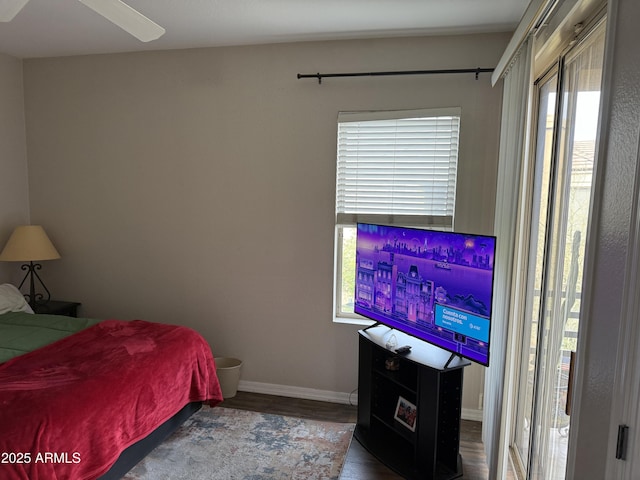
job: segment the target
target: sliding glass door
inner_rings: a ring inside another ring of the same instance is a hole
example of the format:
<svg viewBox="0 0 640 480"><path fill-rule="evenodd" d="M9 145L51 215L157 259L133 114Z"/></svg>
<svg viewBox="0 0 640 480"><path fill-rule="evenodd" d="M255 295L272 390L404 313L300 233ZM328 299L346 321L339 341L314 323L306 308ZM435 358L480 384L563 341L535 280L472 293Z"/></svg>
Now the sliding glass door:
<svg viewBox="0 0 640 480"><path fill-rule="evenodd" d="M592 192L594 158L596 145L604 47L604 21L583 40L559 60L558 64L536 83L538 113L536 135L535 166L532 173L533 189L525 314L525 326L522 342L514 446L516 457L528 479L552 480L565 478L567 446L570 433L570 381L572 358L576 352L580 315L582 275Z"/></svg>
<svg viewBox="0 0 640 480"><path fill-rule="evenodd" d="M552 166L556 111L556 94L558 83L557 73L553 71L538 83L538 117L535 172L534 177L534 193L529 252L529 268L527 281L526 318L523 338L518 400L518 415L516 421L516 436L515 445L521 465L526 466L529 460L534 410L534 393L539 334L539 320L541 308L541 298L547 229L547 219L549 200L549 185Z"/></svg>

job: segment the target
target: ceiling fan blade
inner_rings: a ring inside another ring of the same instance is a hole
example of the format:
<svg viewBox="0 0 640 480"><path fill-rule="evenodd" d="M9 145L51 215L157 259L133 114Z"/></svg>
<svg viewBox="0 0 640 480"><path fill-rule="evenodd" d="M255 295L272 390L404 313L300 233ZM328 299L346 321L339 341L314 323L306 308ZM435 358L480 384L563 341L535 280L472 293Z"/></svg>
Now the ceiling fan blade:
<svg viewBox="0 0 640 480"><path fill-rule="evenodd" d="M0 0L0 22L9 22L19 13L29 0Z"/></svg>
<svg viewBox="0 0 640 480"><path fill-rule="evenodd" d="M139 12L120 0L78 0L82 3L143 42L148 42L157 39L165 33L165 29L143 15Z"/></svg>

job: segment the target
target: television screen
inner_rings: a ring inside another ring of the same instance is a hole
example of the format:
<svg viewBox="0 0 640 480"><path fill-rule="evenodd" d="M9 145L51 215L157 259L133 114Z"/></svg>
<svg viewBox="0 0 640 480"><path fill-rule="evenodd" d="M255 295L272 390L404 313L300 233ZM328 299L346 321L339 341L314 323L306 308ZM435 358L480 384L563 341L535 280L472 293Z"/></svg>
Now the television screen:
<svg viewBox="0 0 640 480"><path fill-rule="evenodd" d="M489 348L496 237L489 236L360 223L357 226L356 253L356 273L354 311L358 314L428 342L453 353L484 365L489 365Z"/></svg>

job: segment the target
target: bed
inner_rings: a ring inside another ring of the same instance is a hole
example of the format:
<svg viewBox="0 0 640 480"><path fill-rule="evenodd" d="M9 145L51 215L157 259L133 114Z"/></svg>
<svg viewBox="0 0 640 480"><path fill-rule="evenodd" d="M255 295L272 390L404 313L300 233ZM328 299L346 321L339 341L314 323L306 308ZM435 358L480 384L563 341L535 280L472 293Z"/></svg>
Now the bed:
<svg viewBox="0 0 640 480"><path fill-rule="evenodd" d="M114 479L122 476L203 404L214 406L223 400L210 347L198 333L186 327L142 321L99 320L32 314L21 296L14 298L16 304L7 307L6 292L13 289L0 284L0 478L9 480Z"/></svg>

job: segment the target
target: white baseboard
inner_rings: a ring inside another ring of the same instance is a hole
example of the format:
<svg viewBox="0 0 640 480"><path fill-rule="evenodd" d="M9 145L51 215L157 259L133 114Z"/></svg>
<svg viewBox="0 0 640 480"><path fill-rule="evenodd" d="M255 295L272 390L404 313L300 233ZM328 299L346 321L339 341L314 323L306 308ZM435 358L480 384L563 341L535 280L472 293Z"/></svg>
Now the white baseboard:
<svg viewBox="0 0 640 480"><path fill-rule="evenodd" d="M336 392L307 388L273 384L240 380L237 390L255 393L274 395L312 400L324 401L334 403L357 405L357 393L352 394L340 392Z"/></svg>
<svg viewBox="0 0 640 480"><path fill-rule="evenodd" d="M240 380L238 386L238 390L247 392L264 394L329 402L333 403L357 405L358 396L356 392L352 393L338 392L291 386ZM482 421L483 415L482 410L463 408L461 414L461 418L465 420Z"/></svg>
<svg viewBox="0 0 640 480"><path fill-rule="evenodd" d="M482 422L483 420L483 410L464 408L462 408L461 415L461 419Z"/></svg>

